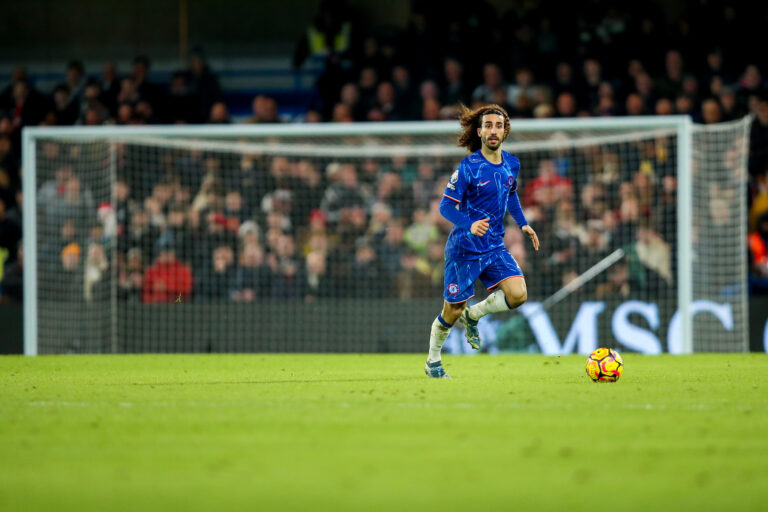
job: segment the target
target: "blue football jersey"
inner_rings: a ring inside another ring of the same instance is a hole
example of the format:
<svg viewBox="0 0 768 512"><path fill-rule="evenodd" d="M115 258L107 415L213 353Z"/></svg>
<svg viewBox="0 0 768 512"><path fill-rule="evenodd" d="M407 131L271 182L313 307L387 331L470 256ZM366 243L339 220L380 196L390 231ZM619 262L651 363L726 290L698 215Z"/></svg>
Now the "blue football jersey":
<svg viewBox="0 0 768 512"><path fill-rule="evenodd" d="M485 159L480 149L462 160L457 168L451 176L444 193L445 197L456 202L459 210L473 222L489 217L489 230L482 236L471 235L468 227L454 226L447 241L445 252L447 258L469 260L478 258L485 254L504 248L504 219L510 194L516 190L520 165L519 158L502 150L502 163L494 164Z"/></svg>

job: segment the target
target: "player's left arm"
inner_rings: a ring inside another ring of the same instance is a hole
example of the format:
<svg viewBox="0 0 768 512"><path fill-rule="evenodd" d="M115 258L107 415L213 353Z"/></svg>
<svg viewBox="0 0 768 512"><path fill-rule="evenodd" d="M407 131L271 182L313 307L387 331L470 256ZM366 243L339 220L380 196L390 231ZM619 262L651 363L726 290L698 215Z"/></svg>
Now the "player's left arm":
<svg viewBox="0 0 768 512"><path fill-rule="evenodd" d="M514 219L521 229L528 237L531 241L535 250L539 251L539 240L537 234L528 223L523 212L517 192L517 181L515 181L510 191L507 203L507 210Z"/></svg>

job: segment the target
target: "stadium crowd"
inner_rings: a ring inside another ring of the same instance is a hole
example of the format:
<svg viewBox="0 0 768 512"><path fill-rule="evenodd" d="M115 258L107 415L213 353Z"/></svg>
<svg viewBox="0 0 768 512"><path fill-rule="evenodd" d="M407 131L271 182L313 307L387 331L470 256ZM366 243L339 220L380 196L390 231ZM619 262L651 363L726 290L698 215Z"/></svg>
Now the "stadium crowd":
<svg viewBox="0 0 768 512"><path fill-rule="evenodd" d="M156 150L164 169L149 174L136 147L120 147L114 197L83 185L84 160L77 147L50 142L38 154L40 228L54 234L40 252L41 282L50 283L52 298L92 301L113 292L126 301L226 300L251 301L261 297L315 299L327 297L436 297L442 288L443 245L451 226L439 214L437 204L456 159L373 159L316 161L298 158L214 154L201 151ZM754 290L768 290L768 100L760 66L739 46L737 12L726 6L723 19L708 11L697 31L683 21L672 27L662 27L651 13L633 18L615 9L596 17L574 13L572 29L564 31L548 16L494 16L489 5L449 18L425 16L416 3L408 28L397 34L368 35L332 5L319 13L308 34L296 47L295 67L312 58L322 64L315 102L297 119L285 120L274 97L255 95L250 123L331 122L455 119L460 103L472 106L491 102L503 105L513 118L688 114L698 123L716 123L754 114L750 142L750 274ZM526 273L538 276L531 296L544 297L584 270L583 263L632 243L639 258L615 266L593 290L597 297L628 296L630 289L656 290L673 283L675 232L663 219L673 218L676 186L671 146L642 143L632 147L631 164L617 169L617 153L580 151L548 158L523 158L522 205L546 245L541 254L530 253L516 229L508 230L508 246ZM23 126L233 122L216 75L199 52L166 83L153 83L149 58L138 56L127 73L108 61L97 74L75 59L66 66L66 80L50 91L38 91L20 66L0 96L0 259L2 300L21 300L23 257L20 241L22 212L20 135ZM568 175L568 163L577 160L593 173ZM720 23L718 42L704 36L707 24ZM109 267L115 249L117 268Z"/></svg>

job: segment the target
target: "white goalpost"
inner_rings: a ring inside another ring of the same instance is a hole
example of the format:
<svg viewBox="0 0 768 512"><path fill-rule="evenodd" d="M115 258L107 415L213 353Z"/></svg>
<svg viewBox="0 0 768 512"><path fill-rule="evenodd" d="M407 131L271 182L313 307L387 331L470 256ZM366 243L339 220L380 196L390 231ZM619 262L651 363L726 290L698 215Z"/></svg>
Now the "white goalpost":
<svg viewBox="0 0 768 512"><path fill-rule="evenodd" d="M71 353L278 351L425 351L429 323L441 304L441 248L450 227L435 212L445 181L465 152L454 144L460 129L457 122L351 123L347 124L100 127L33 127L23 131L24 265L24 354ZM520 194L524 209L543 240L540 255L526 247L515 226L508 227L508 247L525 271L530 291L526 329L499 329L498 350L534 350L546 353L584 351L596 344L644 353L747 350L746 228L746 158L750 118L713 126L694 125L688 116L514 120L504 149L521 157ZM534 322L530 316L537 307L548 314ZM513 318L500 316L494 326Z"/></svg>

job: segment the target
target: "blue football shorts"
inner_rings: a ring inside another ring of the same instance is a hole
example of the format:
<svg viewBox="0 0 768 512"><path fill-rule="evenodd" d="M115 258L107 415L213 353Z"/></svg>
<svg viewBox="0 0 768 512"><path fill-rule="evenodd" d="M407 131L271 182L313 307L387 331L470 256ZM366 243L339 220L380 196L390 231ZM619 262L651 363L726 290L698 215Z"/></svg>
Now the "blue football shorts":
<svg viewBox="0 0 768 512"><path fill-rule="evenodd" d="M466 301L474 296L474 282L479 278L489 291L503 281L512 277L523 277L523 273L516 261L507 250L499 250L474 260L466 260L446 259L444 278L444 298L447 303L458 303Z"/></svg>

